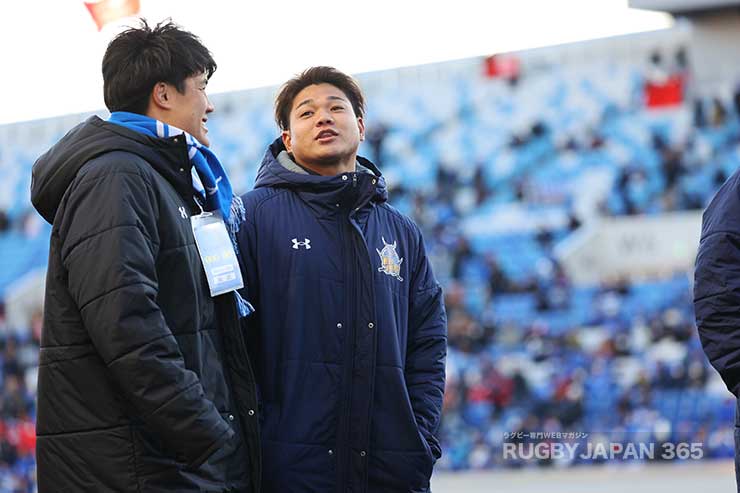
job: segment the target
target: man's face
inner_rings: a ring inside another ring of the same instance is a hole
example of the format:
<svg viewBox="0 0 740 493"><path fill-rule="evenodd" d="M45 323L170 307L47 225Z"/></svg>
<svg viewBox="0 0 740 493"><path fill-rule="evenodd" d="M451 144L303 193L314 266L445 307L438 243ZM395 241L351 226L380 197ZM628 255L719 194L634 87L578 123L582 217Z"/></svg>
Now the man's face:
<svg viewBox="0 0 740 493"><path fill-rule="evenodd" d="M206 88L208 80L205 74L201 73L185 79L184 84L184 90L181 94L178 90L168 91L172 96L172 111L168 115L169 121L165 122L172 125L190 134L202 144L206 146L211 145L207 136L208 130L206 126L207 115L215 109L206 95Z"/></svg>
<svg viewBox="0 0 740 493"><path fill-rule="evenodd" d="M361 117L357 117L347 96L339 88L327 83L308 86L298 93L294 99L290 114L290 129L283 132L282 137L286 148L299 164L319 170L324 167L342 165L353 167L360 141L364 138L364 123Z"/></svg>

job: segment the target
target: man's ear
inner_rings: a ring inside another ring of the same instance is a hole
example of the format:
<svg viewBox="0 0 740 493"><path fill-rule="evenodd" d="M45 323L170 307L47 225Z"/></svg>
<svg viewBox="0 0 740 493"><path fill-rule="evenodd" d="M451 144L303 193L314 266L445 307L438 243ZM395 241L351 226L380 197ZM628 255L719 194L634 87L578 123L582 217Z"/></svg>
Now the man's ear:
<svg viewBox="0 0 740 493"><path fill-rule="evenodd" d="M291 143L292 145L290 131L288 130L283 130L281 135L282 141L288 153L292 153Z"/></svg>
<svg viewBox="0 0 740 493"><path fill-rule="evenodd" d="M172 96L172 92L176 88L164 82L159 82L155 84L150 97L150 103L155 108L163 110L167 110L171 109L173 100Z"/></svg>
<svg viewBox="0 0 740 493"><path fill-rule="evenodd" d="M364 121L362 117L357 117L357 121L359 132L360 137L360 141L364 141L365 139L365 128Z"/></svg>

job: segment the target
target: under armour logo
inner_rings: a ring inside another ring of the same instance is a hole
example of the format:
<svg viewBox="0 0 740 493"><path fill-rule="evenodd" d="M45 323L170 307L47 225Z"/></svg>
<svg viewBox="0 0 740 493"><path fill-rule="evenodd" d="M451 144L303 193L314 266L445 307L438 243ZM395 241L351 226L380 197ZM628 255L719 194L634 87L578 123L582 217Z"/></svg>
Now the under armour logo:
<svg viewBox="0 0 740 493"><path fill-rule="evenodd" d="M299 246L303 246L306 250L311 249L310 240L311 239L306 238L301 242L298 241L297 238L293 238L292 241L293 245L292 248L298 250Z"/></svg>
<svg viewBox="0 0 740 493"><path fill-rule="evenodd" d="M182 218L187 219L188 217L188 215L185 207L184 206L180 206L178 209Z"/></svg>

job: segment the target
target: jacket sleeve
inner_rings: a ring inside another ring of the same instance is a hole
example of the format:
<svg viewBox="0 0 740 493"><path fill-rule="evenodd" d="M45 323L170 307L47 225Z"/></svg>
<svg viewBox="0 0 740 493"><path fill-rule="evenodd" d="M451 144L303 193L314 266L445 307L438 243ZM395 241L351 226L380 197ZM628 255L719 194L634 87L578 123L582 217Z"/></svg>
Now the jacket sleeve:
<svg viewBox="0 0 740 493"><path fill-rule="evenodd" d="M237 255L244 283L244 287L239 291L243 298L248 301L254 306L257 306L258 296L258 283L256 251L256 241L257 237L256 226L254 222L253 211L247 202L242 199L245 204L245 219L241 222L237 236ZM256 319L256 312L241 320L248 320L252 321Z"/></svg>
<svg viewBox="0 0 740 493"><path fill-rule="evenodd" d="M158 205L157 195L136 165L123 162L105 162L106 166L94 166L78 175L67 192L65 212L58 219L62 261L68 276L68 287L93 344L125 398L154 433L158 434L175 459L196 468L235 434L211 401L206 398L198 376L186 367L178 345L158 305L158 281L155 263L159 248Z"/></svg>
<svg viewBox="0 0 740 493"><path fill-rule="evenodd" d="M697 327L703 348L710 362L719 373L729 390L737 397L740 390L740 190L739 182L740 174L736 173L719 190L703 215L701 239L695 264L694 304Z"/></svg>
<svg viewBox="0 0 740 493"><path fill-rule="evenodd" d="M237 254L244 283L244 287L239 291L242 297L246 300L255 308L255 312L241 319L241 325L245 335L247 348L254 373L259 374L261 354L255 349L260 347L260 327L261 309L259 293L259 278L257 256L257 232L255 223L254 212L244 198L246 213L246 218L241 224L237 236Z"/></svg>
<svg viewBox="0 0 740 493"><path fill-rule="evenodd" d="M445 364L447 348L447 322L443 299L442 289L434 277L424 246L421 234L417 232L418 249L415 267L411 274L409 321L409 330L405 369L406 383L417 424L435 459L441 457L441 447L437 436L441 415L445 382Z"/></svg>

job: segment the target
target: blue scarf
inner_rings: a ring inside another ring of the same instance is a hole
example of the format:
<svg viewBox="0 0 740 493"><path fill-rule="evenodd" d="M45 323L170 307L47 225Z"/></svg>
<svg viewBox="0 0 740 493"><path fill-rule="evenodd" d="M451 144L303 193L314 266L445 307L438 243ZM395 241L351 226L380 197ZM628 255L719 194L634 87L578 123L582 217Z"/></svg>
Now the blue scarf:
<svg viewBox="0 0 740 493"><path fill-rule="evenodd" d="M211 211L216 210L220 211L225 222L235 251L238 255L238 249L236 243L236 235L239 230L240 225L245 219L245 210L241 199L233 194L229 180L223 167L214 153L185 131L145 115L121 111L111 112L109 122L120 125L129 129L152 137L164 139L184 134L187 145L189 158L192 165L191 172L193 189L205 203L205 210ZM235 291L240 316L244 317L254 311L253 307Z"/></svg>

